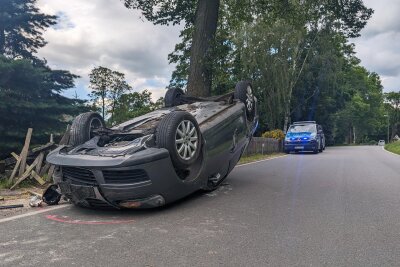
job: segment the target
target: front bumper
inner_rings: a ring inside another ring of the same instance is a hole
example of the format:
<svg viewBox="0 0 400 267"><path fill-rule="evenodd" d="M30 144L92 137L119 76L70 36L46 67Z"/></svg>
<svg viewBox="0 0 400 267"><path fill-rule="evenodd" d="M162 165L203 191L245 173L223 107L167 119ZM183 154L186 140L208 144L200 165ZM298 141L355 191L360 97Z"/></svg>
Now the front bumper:
<svg viewBox="0 0 400 267"><path fill-rule="evenodd" d="M305 142L290 142L286 141L284 145L284 150L289 152L292 151L314 151L318 148L318 144L317 141L313 140Z"/></svg>
<svg viewBox="0 0 400 267"><path fill-rule="evenodd" d="M47 161L57 166L53 178L54 182L60 186L62 194L68 198L75 204L86 207L99 208L144 208L157 207L176 200L195 191L196 189L195 185L186 183L178 177L174 169L167 150L154 148L150 148L133 154L114 158L82 155L70 155L60 154L58 149L49 154Z"/></svg>

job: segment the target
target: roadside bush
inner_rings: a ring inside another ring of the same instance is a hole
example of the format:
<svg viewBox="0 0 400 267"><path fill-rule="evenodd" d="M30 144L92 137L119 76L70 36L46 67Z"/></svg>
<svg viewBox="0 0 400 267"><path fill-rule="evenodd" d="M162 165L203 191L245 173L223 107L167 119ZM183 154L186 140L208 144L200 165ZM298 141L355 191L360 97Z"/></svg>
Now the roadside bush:
<svg viewBox="0 0 400 267"><path fill-rule="evenodd" d="M262 137L267 138L273 138L279 140L283 140L285 136L285 135L282 130L278 129L276 129L274 130L268 131L263 133L262 136Z"/></svg>

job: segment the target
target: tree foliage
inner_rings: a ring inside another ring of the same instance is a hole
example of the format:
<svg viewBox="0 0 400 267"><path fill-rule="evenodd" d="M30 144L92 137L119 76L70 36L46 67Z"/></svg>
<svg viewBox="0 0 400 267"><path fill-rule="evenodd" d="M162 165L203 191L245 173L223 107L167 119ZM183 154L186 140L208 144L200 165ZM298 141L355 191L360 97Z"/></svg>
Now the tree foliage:
<svg viewBox="0 0 400 267"><path fill-rule="evenodd" d="M400 92L389 92L384 94L385 102L385 107L388 118L389 123L391 127L391 141L396 135L400 136Z"/></svg>
<svg viewBox="0 0 400 267"><path fill-rule="evenodd" d="M163 107L163 98L160 99L154 103L151 99L151 92L145 90L141 92L135 92L121 95L117 102L115 106L115 112L111 124L115 124L124 122L128 120L145 114L156 109Z"/></svg>
<svg viewBox="0 0 400 267"><path fill-rule="evenodd" d="M58 93L62 90L60 87L59 81L54 79L53 71L47 68L34 66L29 60L22 59L16 60L10 59L0 56L0 155L5 156L15 149L19 149L23 144L24 137L28 128L34 128L32 143L47 143L50 135L51 134L62 134L65 130L67 115L76 115L84 110L82 101L67 98L62 96ZM74 80L70 79L67 84L64 80L64 86L72 86Z"/></svg>
<svg viewBox="0 0 400 267"><path fill-rule="evenodd" d="M49 27L56 24L56 17L40 13L39 9L35 6L37 1L38 0L16 0L6 1L2 0L0 7L0 54L12 58L21 58L38 60L35 55L38 49L46 45L46 42L42 36L44 30Z"/></svg>
<svg viewBox="0 0 400 267"><path fill-rule="evenodd" d="M348 87L353 67L358 66L359 62L354 56L353 46L348 44L348 38L358 36L373 12L360 1L336 1L332 0L314 1L310 0L302 1L295 0L289 1L245 1L221 0L219 21L210 63L213 73L212 94L220 94L232 89L238 80L251 79L259 101L260 121L260 132L277 128L284 129L291 120L309 119L317 119L322 122L330 142L334 142L334 138L345 139L335 134L335 114L345 107L346 103L351 100L355 92ZM186 86L190 63L189 54L191 48L193 25L187 23L185 29L181 32L182 42L176 45L175 50L169 56L170 62L178 65L171 78L171 86Z"/></svg>
<svg viewBox="0 0 400 267"><path fill-rule="evenodd" d="M100 103L100 109L104 119L107 113L111 115L111 120L112 122L116 103L122 95L131 90L133 88L125 81L125 74L117 71L114 71L105 67L100 66L93 69L89 75L90 81L90 87L92 90L90 96L96 109L99 101Z"/></svg>
<svg viewBox="0 0 400 267"><path fill-rule="evenodd" d="M74 87L74 79L78 77L65 70L52 70L44 59L38 59L35 53L47 43L42 36L44 30L56 23L56 17L41 13L36 6L36 0L11 0L9 1L1 1L0 8L0 156L8 155L12 150L16 152L23 144L24 137L29 127L34 127L32 143L47 143L50 134L59 134L64 133L67 119L85 110L82 101L64 97L60 94L66 89Z"/></svg>
<svg viewBox="0 0 400 267"><path fill-rule="evenodd" d="M347 37L356 37L367 22L373 11L365 6L362 0L324 0L320 1L308 0L290 0L286 1L276 0L220 0L219 9L218 22L215 35L210 45L212 49L207 49L200 58L201 64L197 64L198 58L194 58L191 52L199 40L194 38L199 25L195 25L196 19L199 14L199 8L205 0L196 1L192 0L155 0L151 1L131 0L125 0L125 5L130 8L140 9L146 18L156 24L175 24L183 22L185 26L181 33L182 43L178 44L174 52L169 55L170 62L179 64L172 76L171 86L188 86L189 93L194 90L188 82L191 78L192 68L203 68L203 83L208 83L208 79L212 79L210 83L202 89L204 95L210 92L225 90L227 84L231 85L229 74L233 66L239 59L232 57L236 52L237 46L232 45L233 38L237 35L237 31L243 23L256 26L260 21L265 24L266 19L272 23L283 19L286 25L303 27L311 32L317 32L322 29L328 28ZM290 106L290 96L285 106L287 113ZM227 68L228 72L219 71ZM226 83L221 86L221 82Z"/></svg>

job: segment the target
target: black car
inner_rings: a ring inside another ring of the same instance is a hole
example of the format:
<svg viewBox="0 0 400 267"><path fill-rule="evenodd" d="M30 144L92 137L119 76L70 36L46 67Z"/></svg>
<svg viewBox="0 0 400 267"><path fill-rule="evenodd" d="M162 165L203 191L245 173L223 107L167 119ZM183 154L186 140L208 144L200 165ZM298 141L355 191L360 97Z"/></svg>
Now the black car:
<svg viewBox="0 0 400 267"><path fill-rule="evenodd" d="M258 125L257 103L250 82L238 82L234 92L221 96L206 98L187 97L181 89L168 89L165 98L165 107L107 129L100 114L91 112L82 114L75 118L71 127L69 144L52 151L46 160L57 167L52 179L60 188L63 195L77 205L85 207L144 208L161 206L186 196L200 189L208 191L216 189L232 170L240 159Z"/></svg>
<svg viewBox="0 0 400 267"><path fill-rule="evenodd" d="M284 150L286 153L304 151L311 151L315 153L323 152L325 149L325 137L323 131L322 126L317 124L315 121L301 121L291 124L287 132L285 137Z"/></svg>

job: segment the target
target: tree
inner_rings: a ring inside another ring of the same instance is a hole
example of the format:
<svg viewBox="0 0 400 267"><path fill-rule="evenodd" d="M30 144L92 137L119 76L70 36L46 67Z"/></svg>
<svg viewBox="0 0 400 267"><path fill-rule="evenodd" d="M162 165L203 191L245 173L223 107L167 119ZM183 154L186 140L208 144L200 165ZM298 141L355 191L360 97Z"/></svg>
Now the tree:
<svg viewBox="0 0 400 267"><path fill-rule="evenodd" d="M56 17L40 13L36 5L37 0L12 0L1 2L0 9L0 151L3 156L12 150L16 151L22 144L27 128L34 127L32 143L47 142L50 134L60 134L64 131L68 118L84 110L83 101L64 97L60 94L66 89L74 87L74 80L78 77L65 70L53 70L47 66L46 60L37 58L35 54L37 50L47 44L42 36L44 30L56 23Z"/></svg>
<svg viewBox="0 0 400 267"><path fill-rule="evenodd" d="M109 94L110 101L111 101L109 113L111 114L110 121L113 122L115 110L115 107L117 103L123 94L125 94L131 90L133 88L126 82L125 78L125 74L121 73L122 72L113 71L112 74L112 79Z"/></svg>
<svg viewBox="0 0 400 267"><path fill-rule="evenodd" d="M35 5L38 0L12 0L8 1L2 1L0 7L0 54L12 58L16 58L21 57L26 59L37 60L37 59L34 55L39 48L43 47L46 43L42 35L44 30L49 27L56 24L56 16L52 16L40 13L38 8Z"/></svg>
<svg viewBox="0 0 400 267"><path fill-rule="evenodd" d="M359 32L365 25L373 11L365 7L362 0L325 0L321 1L305 0L282 1L278 0L253 0L249 1L241 0L237 1L227 0L155 0L151 1L135 0L125 0L125 5L129 8L140 9L146 18L156 24L177 24L181 22L185 23L185 34L191 32L190 53L182 53L186 56L190 55L190 64L181 59L189 67L188 74L187 90L188 94L205 96L211 93L213 74L213 63L212 50L215 45L215 35L218 25L220 8L228 7L226 14L235 23L239 21L248 22L255 18L259 18L265 15L270 16L280 16L293 17L292 22L301 19L309 29L318 29L322 27L332 27L350 37L358 36ZM187 45L181 45L185 49ZM182 69L182 65L177 67Z"/></svg>
<svg viewBox="0 0 400 267"><path fill-rule="evenodd" d="M102 102L101 103L101 110L103 118L107 117L106 116L106 111L111 114L111 122L113 118L116 103L121 96L125 93L131 90L131 86L129 86L125 79L125 74L121 73L117 71L113 71L104 67L100 66L93 69L89 75L90 79L90 87L92 90L90 96L95 106L98 101Z"/></svg>
<svg viewBox="0 0 400 267"><path fill-rule="evenodd" d="M59 94L63 89L60 85L59 81L54 79L53 71L44 67L38 67L32 64L29 60L23 59L15 60L0 56L0 157L6 156L13 151L17 151L22 145L27 129L31 127L34 128L32 143L38 144L48 142L49 134L61 134L64 132L68 117L76 115L86 110L83 105L83 101L64 97ZM63 86L68 87L73 87L73 78L67 81L63 81Z"/></svg>
<svg viewBox="0 0 400 267"><path fill-rule="evenodd" d="M249 25L244 25L241 31L238 31L236 39L234 43L237 48L241 63L241 70L243 78L248 77L253 81L253 85L260 102L260 113L269 115L261 118L261 125L267 125L271 129L284 128L285 123L282 119L290 112L290 106L287 106L292 95L292 91L302 70L302 66L307 57L301 58L302 52L308 47L304 43L306 32L303 25L291 25L283 20L277 20L274 22L267 21L260 19Z"/></svg>
<svg viewBox="0 0 400 267"><path fill-rule="evenodd" d="M388 114L389 118L389 122L392 127L391 140L397 135L399 135L400 137L400 92L396 92L392 91L394 92L389 92L384 94L386 105L385 103L385 108Z"/></svg>
<svg viewBox="0 0 400 267"><path fill-rule="evenodd" d="M135 92L121 95L121 96L116 103L115 110L112 123L114 124L121 123L130 119L140 116L163 106L163 99L159 99L156 103L152 102L151 97L151 92L145 90L142 92Z"/></svg>
<svg viewBox="0 0 400 267"><path fill-rule="evenodd" d="M347 143L359 143L368 141L368 138L375 136L376 137L380 136L382 132L384 137L386 121L384 117L382 85L379 76L375 73L371 73L361 66L353 65L346 73L347 79L343 82L342 86L349 89L348 93L351 98L345 102L345 106L335 114L335 134L337 140L345 141Z"/></svg>
<svg viewBox="0 0 400 267"><path fill-rule="evenodd" d="M112 71L107 68L99 66L99 67L93 69L89 75L90 81L90 87L92 91L89 95L96 107L99 100L101 101L101 111L103 118L105 118L106 106L106 99L112 83Z"/></svg>

